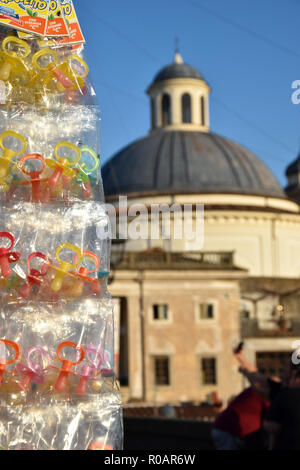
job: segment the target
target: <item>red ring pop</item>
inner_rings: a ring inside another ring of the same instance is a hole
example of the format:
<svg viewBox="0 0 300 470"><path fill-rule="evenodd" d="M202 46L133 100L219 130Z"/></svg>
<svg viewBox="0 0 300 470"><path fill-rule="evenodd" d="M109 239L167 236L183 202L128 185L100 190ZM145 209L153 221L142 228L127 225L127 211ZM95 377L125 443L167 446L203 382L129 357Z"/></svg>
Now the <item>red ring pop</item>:
<svg viewBox="0 0 300 470"><path fill-rule="evenodd" d="M0 232L0 239L3 238L7 238L10 240L11 244L8 248L0 248L0 272L4 278L8 278L12 276L12 271L10 267L10 263L12 263L17 262L20 258L20 253L16 252L11 252L15 242L13 235L8 232Z"/></svg>
<svg viewBox="0 0 300 470"><path fill-rule="evenodd" d="M43 280L38 278L45 277L49 269L49 265L51 261L47 256L39 252L35 252L28 257L27 264L29 270L29 274L27 276L27 282L23 285L19 291L20 296L25 299L29 297L35 285L36 286L41 286ZM46 262L42 266L40 271L31 267L30 262L35 258L39 258Z"/></svg>
<svg viewBox="0 0 300 470"><path fill-rule="evenodd" d="M72 367L78 364L84 360L85 354L83 347L78 345L73 342L66 341L62 343L58 346L57 352L57 356L60 362L62 362L62 367L60 368L54 367L61 371L57 380L54 387L58 392L63 392L65 389L67 384L67 380L70 373L77 375L71 371ZM80 352L80 358L75 362L63 359L60 354L62 350L67 347L75 349Z"/></svg>
<svg viewBox="0 0 300 470"><path fill-rule="evenodd" d="M7 346L11 347L15 350L15 354L14 358L10 360L2 359L0 357L0 388L2 385L4 372L9 373L14 373L5 369L7 368L6 367L11 364L15 363L18 359L20 355L20 348L18 344L12 341L4 339L0 339L0 344L3 343Z"/></svg>
<svg viewBox="0 0 300 470"><path fill-rule="evenodd" d="M25 181L20 184L32 184L32 197L34 202L48 202L50 195L50 188L46 190L44 195L41 191L41 182L47 181L47 178L41 179L40 176L46 167L46 163L44 157L39 154L35 153L33 154L29 154L22 157L19 162L19 165L22 171L25 175L30 177L30 181ZM25 164L29 160L36 160L42 163L42 169L33 171L26 171Z"/></svg>

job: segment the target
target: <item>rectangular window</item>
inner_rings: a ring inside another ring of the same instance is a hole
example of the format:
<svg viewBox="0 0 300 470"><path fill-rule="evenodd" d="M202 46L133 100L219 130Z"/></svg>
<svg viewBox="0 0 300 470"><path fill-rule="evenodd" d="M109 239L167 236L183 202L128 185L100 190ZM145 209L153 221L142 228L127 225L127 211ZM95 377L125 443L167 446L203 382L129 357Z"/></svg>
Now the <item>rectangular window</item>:
<svg viewBox="0 0 300 470"><path fill-rule="evenodd" d="M154 360L154 370L155 384L158 385L169 385L170 383L169 370L169 358L166 356L161 356L159 357L155 357Z"/></svg>
<svg viewBox="0 0 300 470"><path fill-rule="evenodd" d="M291 359L291 352L287 351L267 351L263 352L256 352L256 364L259 371L269 376L274 376L281 377L285 370Z"/></svg>
<svg viewBox="0 0 300 470"><path fill-rule="evenodd" d="M156 304L158 305L153 305L153 319L156 320L164 320L168 319L168 305L164 304Z"/></svg>
<svg viewBox="0 0 300 470"><path fill-rule="evenodd" d="M203 96L201 96L201 123L204 127L206 124L205 107L205 97Z"/></svg>
<svg viewBox="0 0 300 470"><path fill-rule="evenodd" d="M214 305L212 304L199 304L199 317L201 320L212 319L214 318Z"/></svg>
<svg viewBox="0 0 300 470"><path fill-rule="evenodd" d="M202 384L205 385L215 385L217 384L216 365L216 359L214 358L202 358L201 360L201 364Z"/></svg>
<svg viewBox="0 0 300 470"><path fill-rule="evenodd" d="M240 317L243 321L244 320L250 319L250 311L245 309L242 309L240 312Z"/></svg>

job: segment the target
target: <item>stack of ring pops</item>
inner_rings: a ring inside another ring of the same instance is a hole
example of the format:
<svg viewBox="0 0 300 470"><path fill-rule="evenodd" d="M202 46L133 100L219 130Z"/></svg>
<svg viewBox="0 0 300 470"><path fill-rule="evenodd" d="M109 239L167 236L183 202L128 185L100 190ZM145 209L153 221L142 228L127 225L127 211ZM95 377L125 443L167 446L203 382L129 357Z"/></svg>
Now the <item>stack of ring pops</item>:
<svg viewBox="0 0 300 470"><path fill-rule="evenodd" d="M2 43L0 54L0 79L11 87L15 92L20 89L19 97L24 101L32 102L33 97L37 103L50 94L63 94L67 102L76 102L81 95L85 95L88 90L85 79L89 73L89 67L79 56L73 53L68 55L63 55L61 62L57 53L53 50L48 48L44 48L33 54L28 43L14 36L7 36Z"/></svg>
<svg viewBox="0 0 300 470"><path fill-rule="evenodd" d="M1 27L0 52L0 107L3 119L0 134L0 348L0 420L3 425L0 434L0 449L19 450L24 449L53 450L68 449L111 450L115 447L121 447L121 405L114 370L113 319L113 304L107 290L106 281L109 275L109 243L99 235L99 228L108 226L109 222L104 206L99 153L99 109L95 94L89 80L89 67L82 58L83 45L74 41L73 33L68 37L43 38L36 33L7 32L22 22L15 11L16 20L7 27ZM43 18L31 4L27 9L23 1L17 1L17 7L26 10L31 25ZM51 4L44 20L54 26L58 13ZM57 2L61 20L64 20L64 7L72 5L72 0ZM7 7L1 7L0 17L5 17Z"/></svg>
<svg viewBox="0 0 300 470"><path fill-rule="evenodd" d="M108 277L110 271L100 271L100 259L96 254L86 250L82 251L79 247L69 243L64 243L57 248L56 253L57 264L53 264L49 256L40 252L34 252L29 255L27 259L27 268L26 279L19 289L18 293L21 298L28 299L33 293L38 293L41 288L46 292L60 293L60 297L70 298L76 298L81 297L84 293L84 286L88 286L88 292L93 295L99 296L102 292L102 287L101 283ZM12 251L15 243L15 238L10 232L0 232L0 278L9 279L14 275L11 265L21 260L21 253ZM67 261L61 257L61 252L73 253L73 262ZM85 263L89 260L94 263L94 267L90 270ZM37 267L32 266L33 260L39 266ZM92 273L97 277L91 277Z"/></svg>
<svg viewBox="0 0 300 470"><path fill-rule="evenodd" d="M72 383L68 381L70 375L79 378L76 388L76 394L82 397L86 395L87 391L88 382L95 382L98 391L105 384L104 377L113 376L113 370L105 368L105 364L110 356L110 354L101 348L91 344L87 348L70 341L65 341L59 344L56 352L57 360L61 363L61 367L53 364L52 355L45 349L39 346L34 346L29 349L26 354L26 362L16 363L21 356L21 351L18 344L10 340L4 339L0 339L0 389L5 382L9 382L5 375L13 376L19 390L25 392L31 389L31 384L41 385L45 384L47 375L51 369L59 371L59 374L52 385L53 391L61 393L68 391ZM75 360L71 360L63 356L63 351L74 349ZM7 351L13 350L13 354L11 359L6 359ZM39 357L39 363L33 360L34 355ZM13 369L7 368L13 364L15 365Z"/></svg>
<svg viewBox="0 0 300 470"><path fill-rule="evenodd" d="M27 140L22 134L9 130L7 130L0 135L0 147L2 150L2 155L0 155L0 193L8 193L18 186L24 188L29 187L31 190L30 199L35 203L39 203L48 204L52 196L55 198L64 197L65 193L78 197L80 193L77 188L81 189L81 197L84 199L91 199L93 195L91 180L91 175L96 172L100 165L100 161L96 153L89 147L85 146L81 148L69 142L65 141L57 143L54 149L54 158L46 158L39 153L33 153L24 155L27 147ZM6 139L10 139L11 145L5 144ZM11 146L20 148L14 151ZM64 156L60 156L60 152L64 153ZM16 177L17 170L19 172Z"/></svg>

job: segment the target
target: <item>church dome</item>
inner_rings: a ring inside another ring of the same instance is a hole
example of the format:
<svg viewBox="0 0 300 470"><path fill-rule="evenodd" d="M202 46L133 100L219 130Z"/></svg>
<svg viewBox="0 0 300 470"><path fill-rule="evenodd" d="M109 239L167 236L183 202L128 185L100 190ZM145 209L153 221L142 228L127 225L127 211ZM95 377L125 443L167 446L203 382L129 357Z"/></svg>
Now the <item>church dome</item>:
<svg viewBox="0 0 300 470"><path fill-rule="evenodd" d="M203 193L228 193L266 196L284 198L284 192L275 177L265 164L249 150L229 139L210 132L188 131L179 130L169 131L162 128L151 133L147 136L132 143L123 149L104 165L102 172L106 196L129 195L145 195Z"/></svg>
<svg viewBox="0 0 300 470"><path fill-rule="evenodd" d="M168 65L157 74L147 91L150 98L152 130L149 135L132 143L123 149L104 165L103 170L104 187L106 196L129 195L135 196L189 194L231 194L252 195L285 198L285 194L275 177L265 164L250 151L229 139L211 132L209 121L209 100L210 88L198 70L184 63L180 52L176 51L173 64Z"/></svg>
<svg viewBox="0 0 300 470"><path fill-rule="evenodd" d="M158 72L153 81L152 85L157 82L164 80L174 79L181 78L189 78L201 80L205 80L201 74L198 70L191 66L187 64L183 63L173 63L166 66Z"/></svg>

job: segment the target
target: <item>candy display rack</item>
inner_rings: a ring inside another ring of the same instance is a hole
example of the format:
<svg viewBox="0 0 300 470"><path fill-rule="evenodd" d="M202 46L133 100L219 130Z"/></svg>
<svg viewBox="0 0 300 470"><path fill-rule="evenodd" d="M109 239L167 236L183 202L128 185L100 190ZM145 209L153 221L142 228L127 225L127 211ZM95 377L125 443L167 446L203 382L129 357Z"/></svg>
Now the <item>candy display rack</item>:
<svg viewBox="0 0 300 470"><path fill-rule="evenodd" d="M99 111L89 72L83 53L83 46L53 45L46 44L37 37L19 38L15 30L2 26L0 33L0 115L1 119L0 142L0 448L10 450L109 450L122 448L122 416L120 395L114 373L113 304L107 288L110 255L109 222L104 203L99 154Z"/></svg>

